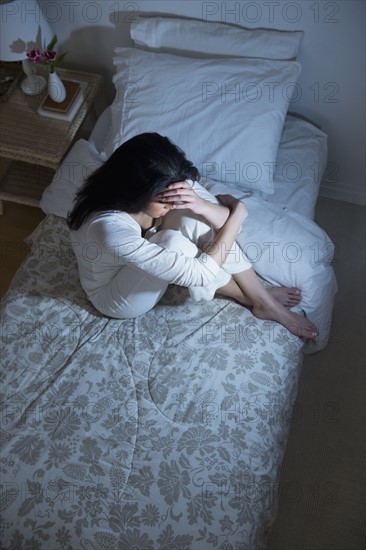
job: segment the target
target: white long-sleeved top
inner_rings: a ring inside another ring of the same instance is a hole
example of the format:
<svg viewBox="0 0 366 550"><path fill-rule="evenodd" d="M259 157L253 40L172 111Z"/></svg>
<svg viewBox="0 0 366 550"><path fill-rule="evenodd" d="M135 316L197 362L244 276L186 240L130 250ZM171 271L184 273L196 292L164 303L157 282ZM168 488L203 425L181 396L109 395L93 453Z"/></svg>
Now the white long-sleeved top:
<svg viewBox="0 0 366 550"><path fill-rule="evenodd" d="M118 211L108 211L94 214L76 231L71 231L71 242L77 259L81 284L90 300L98 310L105 314L118 318L133 317L154 306L163 294L167 285L171 283L187 287L194 300L212 299L217 288L221 287L228 283L231 274L248 269L251 265L235 242L230 254L221 268L211 257L202 251L214 237L214 230L203 219L183 210L173 210L164 217L157 221L157 226L143 236L141 228L135 219L127 213ZM188 181L199 196L213 203L219 202L212 194L197 182ZM167 234L167 230L178 235Z"/></svg>
<svg viewBox="0 0 366 550"><path fill-rule="evenodd" d="M204 252L198 253L197 257L190 257L175 251L169 250L143 237L140 226L134 218L125 212L115 211L107 211L92 215L77 231L71 231L71 238L73 249L77 259L81 284L89 299L94 303L98 301L98 297L111 283L123 267L127 265L139 272L143 272L163 281L186 287L206 286L216 278L220 270L218 264ZM192 183L196 192L207 200L216 201L214 197L197 182Z"/></svg>
<svg viewBox="0 0 366 550"><path fill-rule="evenodd" d="M93 215L76 231L71 231L72 245L77 259L81 283L88 296L92 295L110 282L124 265L133 266L136 270L144 272L164 281L186 287L193 286L202 286L212 281L216 276L220 268L212 258L203 252L196 258L187 257L174 251L168 250L144 238L141 233L141 228L137 221L127 213L115 211L109 211Z"/></svg>

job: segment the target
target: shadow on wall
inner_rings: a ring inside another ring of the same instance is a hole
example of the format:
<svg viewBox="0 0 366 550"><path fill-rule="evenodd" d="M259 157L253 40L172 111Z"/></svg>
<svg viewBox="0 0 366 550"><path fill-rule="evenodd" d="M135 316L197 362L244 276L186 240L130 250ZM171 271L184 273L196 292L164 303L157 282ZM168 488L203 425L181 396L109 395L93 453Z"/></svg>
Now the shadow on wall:
<svg viewBox="0 0 366 550"><path fill-rule="evenodd" d="M101 74L104 78L103 95L101 99L102 109L114 100L114 86L112 80L115 70L113 63L113 55L115 47L133 47L134 44L130 35L130 31L131 23L142 17L177 17L177 15L168 13L152 12L142 12L138 11L135 5L131 4L131 11L117 11L110 13L109 20L114 27L93 25L83 27L71 32L69 39L63 43L63 50L68 52L65 62L65 66L71 69ZM178 16L183 19L186 17Z"/></svg>
<svg viewBox="0 0 366 550"><path fill-rule="evenodd" d="M68 52L67 56L63 65L68 68L88 72L93 72L103 75L104 79L103 90L100 105L101 110L112 102L114 97L114 86L112 80L115 70L113 63L113 52L116 47L129 47L133 45L130 35L130 26L133 18L138 16L132 12L113 12L110 16L110 20L114 27L93 25L83 27L71 32L70 36L63 44L63 50Z"/></svg>

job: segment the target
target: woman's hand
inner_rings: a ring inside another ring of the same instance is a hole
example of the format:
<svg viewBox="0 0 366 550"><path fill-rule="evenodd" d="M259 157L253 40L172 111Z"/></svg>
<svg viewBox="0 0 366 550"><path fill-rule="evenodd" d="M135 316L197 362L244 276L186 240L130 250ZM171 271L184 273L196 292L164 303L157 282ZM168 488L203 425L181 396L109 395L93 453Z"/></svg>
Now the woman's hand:
<svg viewBox="0 0 366 550"><path fill-rule="evenodd" d="M230 213L229 208L216 202L212 202L202 197L201 198L187 181L181 181L169 185L167 189L158 194L155 200L171 204L171 209L189 209L197 215L201 216L216 230L220 229L226 221Z"/></svg>
<svg viewBox="0 0 366 550"><path fill-rule="evenodd" d="M204 217L217 231L216 237L209 247L204 251L220 266L222 266L230 250L241 227L242 222L247 217L248 212L245 204L231 195L218 195L217 197L219 204L204 199L198 196L190 184L185 181L170 184L167 189L159 193L154 200L164 203L170 203L174 209L190 209L195 213Z"/></svg>
<svg viewBox="0 0 366 550"><path fill-rule="evenodd" d="M190 184L185 181L170 184L167 189L158 194L155 198L157 201L171 204L172 209L189 209L196 214L202 216L217 230L221 228L233 212L236 211L236 216L242 216L243 221L247 215L247 210L245 204L231 195L217 195L218 203L208 201L201 197L199 197Z"/></svg>
<svg viewBox="0 0 366 550"><path fill-rule="evenodd" d="M199 215L205 215L205 211L207 207L207 201L199 197L193 189L191 185L185 181L181 181L169 185L167 189L158 194L155 199L160 202L171 204L172 208L177 209L189 209L193 212Z"/></svg>

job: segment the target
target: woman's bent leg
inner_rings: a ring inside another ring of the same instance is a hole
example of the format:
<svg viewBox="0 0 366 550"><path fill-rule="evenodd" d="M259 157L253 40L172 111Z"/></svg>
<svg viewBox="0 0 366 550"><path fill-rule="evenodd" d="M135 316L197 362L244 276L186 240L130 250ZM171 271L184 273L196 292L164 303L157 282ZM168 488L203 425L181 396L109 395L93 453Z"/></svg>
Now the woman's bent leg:
<svg viewBox="0 0 366 550"><path fill-rule="evenodd" d="M198 249L203 251L211 244L215 237L215 231L209 224L199 216L197 216L189 210L174 210L166 214L161 227L173 229L182 233L187 239L196 244ZM228 252L227 258L214 281L203 287L189 287L190 296L196 301L205 300L211 300L219 289L228 285L233 286L233 280L230 284L231 274L241 272L251 268L251 264L242 251L236 242L235 242Z"/></svg>
<svg viewBox="0 0 366 550"><path fill-rule="evenodd" d="M299 290L286 288L285 294L291 303L287 307L265 288L252 268L251 264L235 241L228 255L223 267L220 271L221 281L219 278L207 287L194 287L189 289L193 298L210 300L216 292L235 299L245 306L252 308L253 314L259 318L277 321L295 335L311 339L316 338L318 332L315 326L303 316L293 313L288 309L299 301L289 294L296 295ZM214 233L212 228L200 218L195 216L189 211L177 210L169 213L164 220L165 227L171 227L182 232L186 237L196 243L202 251L213 239Z"/></svg>
<svg viewBox="0 0 366 550"><path fill-rule="evenodd" d="M109 286L103 289L103 291L94 302L95 307L102 313L111 317L123 319L138 317L152 309L160 300L168 287L168 283L162 280L126 265L125 264L114 278ZM165 248L179 252L187 256L193 257L197 255L198 251L197 247L177 231L167 230L163 230L153 235L150 240Z"/></svg>
<svg viewBox="0 0 366 550"><path fill-rule="evenodd" d="M249 299L252 303L252 312L257 318L277 321L288 329L291 333L304 338L313 339L317 337L318 333L317 328L306 318L291 311L279 302L262 284L255 271L251 269L237 274L233 274L233 278L235 282L243 292L245 299Z"/></svg>

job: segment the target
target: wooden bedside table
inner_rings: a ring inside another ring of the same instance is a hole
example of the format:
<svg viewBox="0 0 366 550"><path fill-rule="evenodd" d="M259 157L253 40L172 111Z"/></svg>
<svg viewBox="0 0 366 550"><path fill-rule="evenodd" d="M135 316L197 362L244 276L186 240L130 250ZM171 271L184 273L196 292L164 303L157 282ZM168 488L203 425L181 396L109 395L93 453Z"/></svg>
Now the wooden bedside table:
<svg viewBox="0 0 366 550"><path fill-rule="evenodd" d="M94 110L95 103L99 96L103 80L101 75L64 69L58 69L58 73L61 79L74 79L85 83L83 94L84 100L72 121L65 121L38 115L37 110L48 91L36 96L25 95L18 86L7 101L0 104L0 153L2 168L5 174L0 183L0 213L2 213L2 199L32 206L38 206L44 189L50 182L60 163L69 149L89 113ZM39 74L48 75L39 70Z"/></svg>

